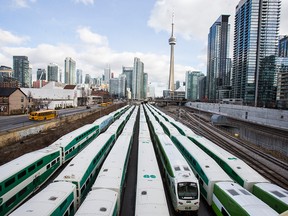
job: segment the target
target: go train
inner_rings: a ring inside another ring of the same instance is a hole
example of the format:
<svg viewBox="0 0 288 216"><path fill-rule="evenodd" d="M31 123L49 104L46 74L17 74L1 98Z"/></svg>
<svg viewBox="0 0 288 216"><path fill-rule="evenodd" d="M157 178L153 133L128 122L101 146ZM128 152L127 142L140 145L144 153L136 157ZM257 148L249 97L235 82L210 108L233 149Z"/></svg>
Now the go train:
<svg viewBox="0 0 288 216"><path fill-rule="evenodd" d="M168 191L169 190L171 201L176 212L182 212L196 212L199 210L200 200L200 195L199 184L198 180L195 176L187 162L180 152L172 142L170 138L164 132L162 128L158 122L150 112L145 108L147 116L148 120L147 120L153 140L156 144L155 145L163 168L164 174L166 181Z"/></svg>
<svg viewBox="0 0 288 216"><path fill-rule="evenodd" d="M138 112L138 106L134 110L122 132L119 136L104 162L94 183L90 191L85 199L76 213L77 216L86 215L101 215L101 213L107 215L119 215L121 207L122 199L127 168L128 163L133 139L133 135L135 126L136 119Z"/></svg>
<svg viewBox="0 0 288 216"><path fill-rule="evenodd" d="M231 176L227 178L228 171L224 176L221 163L218 164L202 149L192 142L190 137L206 140L209 141L203 137L198 136L189 129L185 125L181 126L181 123L177 122L172 118L168 116L159 110L151 106L148 106L153 113L159 120L166 134L168 134L184 156L199 179L202 196L206 199L207 203L212 206L216 213L215 197L214 184L221 182L232 182L236 180L231 178ZM281 213L287 209L288 197L288 191L270 183L257 173L256 174L256 178L258 178L259 182L255 181L253 185L253 191L248 191L243 188L240 190L243 191L242 197L248 194L252 196L255 195L255 209L267 209L267 213L270 211L267 205L279 213ZM251 172L251 168L248 167L249 172L245 173L246 165L243 161L238 168L242 167L241 176L254 174L256 172ZM246 208L244 203L240 204L232 197L235 206L243 204L243 209ZM259 203L259 199L266 203L266 205ZM246 184L251 190L251 182ZM222 199L228 199L227 196L222 196ZM227 207L231 210L231 203L230 207L226 202ZM214 171L219 170L213 174L212 167ZM247 178L245 179L251 180L253 177ZM180 137L179 133L185 135ZM226 154L221 157L225 158ZM227 188L222 190L228 190Z"/></svg>
<svg viewBox="0 0 288 216"><path fill-rule="evenodd" d="M23 155L5 164L0 167L0 215L6 215L13 210L25 200L29 196L39 189L40 186L50 178L64 163L72 158L86 146L110 125L114 121L127 110L129 106L126 106L115 111L91 124L85 125L76 130L69 133L63 136L49 146Z"/></svg>
<svg viewBox="0 0 288 216"><path fill-rule="evenodd" d="M134 107L130 107L119 119L115 120L109 128L103 133L102 133L96 138L84 149L76 155L53 181L53 182L21 206L11 213L11 215L34 215L33 212L38 212L42 210L48 213L45 215L73 215L79 207L90 190L94 182L104 160L121 132L117 128L123 128L129 118ZM67 183L68 192L65 192L64 188L60 198L58 201L58 193L62 191L58 189L58 183ZM40 202L44 200L47 202ZM113 126L117 125L117 127ZM68 182L70 186L69 188Z"/></svg>
<svg viewBox="0 0 288 216"><path fill-rule="evenodd" d="M138 140L138 152L137 175L136 193L135 210L135 216L148 215L166 216L169 215L167 201L163 184L154 149L146 119L143 107L142 105L140 108L139 135Z"/></svg>

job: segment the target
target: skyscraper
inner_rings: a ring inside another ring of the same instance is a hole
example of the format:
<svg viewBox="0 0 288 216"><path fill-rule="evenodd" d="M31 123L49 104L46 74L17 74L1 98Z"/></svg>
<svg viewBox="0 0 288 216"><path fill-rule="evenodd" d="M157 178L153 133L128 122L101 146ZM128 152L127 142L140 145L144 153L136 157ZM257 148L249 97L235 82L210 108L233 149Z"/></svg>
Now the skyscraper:
<svg viewBox="0 0 288 216"><path fill-rule="evenodd" d="M46 80L46 70L42 68L38 68L36 73L37 77L37 80Z"/></svg>
<svg viewBox="0 0 288 216"><path fill-rule="evenodd" d="M66 57L64 67L64 83L71 85L72 85L76 84L75 80L76 70L75 72L76 68L76 63L72 58L68 57Z"/></svg>
<svg viewBox="0 0 288 216"><path fill-rule="evenodd" d="M188 101L189 100L195 101L199 99L199 78L205 75L202 72L198 71L187 71L186 74L185 80L186 84L185 97Z"/></svg>
<svg viewBox="0 0 288 216"><path fill-rule="evenodd" d="M81 69L77 69L76 74L76 84L82 84L83 82L83 74L82 76L83 71Z"/></svg>
<svg viewBox="0 0 288 216"><path fill-rule="evenodd" d="M13 56L13 77L17 79L19 82L20 86L26 88L31 87L30 78L31 76L29 70L29 64L28 57L26 56Z"/></svg>
<svg viewBox="0 0 288 216"><path fill-rule="evenodd" d="M144 63L140 61L140 59L136 57L134 59L134 63L132 79L132 99L140 100L143 99L143 85L144 67Z"/></svg>
<svg viewBox="0 0 288 216"><path fill-rule="evenodd" d="M109 81L111 77L111 70L109 64L104 70L104 84L109 84Z"/></svg>
<svg viewBox="0 0 288 216"><path fill-rule="evenodd" d="M286 36L281 36L279 40L278 56L281 57L288 57L288 35L284 35Z"/></svg>
<svg viewBox="0 0 288 216"><path fill-rule="evenodd" d="M229 42L230 28L230 24L228 23L230 15L221 15L210 28L208 39L208 45L207 68L207 98L212 101L219 100L230 97L230 93L231 89L230 84L231 60L229 57Z"/></svg>
<svg viewBox="0 0 288 216"><path fill-rule="evenodd" d="M280 10L281 0L241 0L236 8L234 38L233 61L232 88L232 98L242 98L245 104L259 106L263 106L275 101L276 93L275 81L276 77L275 56L277 55L278 37L280 14Z"/></svg>
<svg viewBox="0 0 288 216"><path fill-rule="evenodd" d="M48 81L53 81L58 82L59 80L58 76L59 77L60 76L59 72L59 68L57 64L53 63L50 63L47 67Z"/></svg>
<svg viewBox="0 0 288 216"><path fill-rule="evenodd" d="M143 89L142 87L143 91L143 99L146 99L147 98L147 94L148 88L147 90L148 86L148 73L144 73L143 76Z"/></svg>
<svg viewBox="0 0 288 216"><path fill-rule="evenodd" d="M127 85L126 84L127 88L129 88L131 92L132 88L132 81L133 71L133 67L124 67L123 65L122 70L123 75L127 76L126 77L126 81Z"/></svg>
<svg viewBox="0 0 288 216"><path fill-rule="evenodd" d="M172 18L172 28L171 37L169 39L169 44L171 48L170 53L170 62L169 79L169 84L168 89L171 93L173 96L174 89L175 91L174 84L174 45L176 45L176 38L174 36L174 27L173 16Z"/></svg>

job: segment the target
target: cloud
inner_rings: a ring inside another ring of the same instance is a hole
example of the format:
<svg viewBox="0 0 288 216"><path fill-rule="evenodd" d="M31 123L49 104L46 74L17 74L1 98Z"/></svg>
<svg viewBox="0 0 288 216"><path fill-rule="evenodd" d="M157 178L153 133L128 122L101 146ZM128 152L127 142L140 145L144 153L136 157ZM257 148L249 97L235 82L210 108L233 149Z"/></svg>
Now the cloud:
<svg viewBox="0 0 288 216"><path fill-rule="evenodd" d="M17 45L21 44L26 41L29 40L29 37L25 36L17 36L8 31L4 30L0 28L0 45L13 44Z"/></svg>
<svg viewBox="0 0 288 216"><path fill-rule="evenodd" d="M13 0L13 4L15 7L22 8L28 8L30 3L33 3L37 1L35 0Z"/></svg>
<svg viewBox="0 0 288 216"><path fill-rule="evenodd" d="M219 0L215 1L207 0L195 0L191 1L187 0L180 0L176 2L175 0L158 0L155 4L148 21L148 25L157 31L166 31L171 32L171 26L172 14L174 11L175 19L174 17L176 37L177 35L187 40L193 40L197 39L206 40L209 28L221 14L229 14L234 16L235 12L235 8L239 0Z"/></svg>
<svg viewBox="0 0 288 216"><path fill-rule="evenodd" d="M93 5L94 4L94 0L74 0L76 4L77 3L82 3L86 5L90 4Z"/></svg>
<svg viewBox="0 0 288 216"><path fill-rule="evenodd" d="M84 42L84 43L97 45L102 46L108 46L108 41L107 37L99 35L100 34L94 33L92 32L89 27L79 27L77 30L78 35L79 33L80 40Z"/></svg>

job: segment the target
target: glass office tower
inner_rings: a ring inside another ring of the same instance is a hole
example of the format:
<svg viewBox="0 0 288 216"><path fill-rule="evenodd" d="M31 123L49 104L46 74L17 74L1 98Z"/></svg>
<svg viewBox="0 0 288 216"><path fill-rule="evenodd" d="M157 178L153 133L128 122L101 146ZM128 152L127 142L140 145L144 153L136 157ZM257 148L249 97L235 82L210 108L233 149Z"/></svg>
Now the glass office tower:
<svg viewBox="0 0 288 216"><path fill-rule="evenodd" d="M211 101L216 101L220 100L224 98L230 98L231 87L230 84L231 64L231 60L229 57L229 42L230 32L229 15L221 15L210 28L208 39L208 45L207 68L207 98Z"/></svg>
<svg viewBox="0 0 288 216"><path fill-rule="evenodd" d="M242 98L245 105L266 106L274 102L276 98L276 73L275 58L277 54L278 38L281 0L241 0L236 8L234 38L232 86L232 98Z"/></svg>

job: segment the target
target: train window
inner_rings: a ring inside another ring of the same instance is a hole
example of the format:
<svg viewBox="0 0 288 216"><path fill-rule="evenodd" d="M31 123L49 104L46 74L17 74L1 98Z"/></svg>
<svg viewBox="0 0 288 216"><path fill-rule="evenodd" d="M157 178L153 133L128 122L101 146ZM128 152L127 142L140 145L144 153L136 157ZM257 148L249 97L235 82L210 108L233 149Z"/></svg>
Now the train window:
<svg viewBox="0 0 288 216"><path fill-rule="evenodd" d="M25 194L26 190L27 192L27 187L24 188L18 193L20 197L24 194Z"/></svg>
<svg viewBox="0 0 288 216"><path fill-rule="evenodd" d="M43 160L41 160L37 162L37 166L39 166L43 164Z"/></svg>
<svg viewBox="0 0 288 216"><path fill-rule="evenodd" d="M70 205L69 209L70 213L72 212L74 208L73 203L73 201Z"/></svg>
<svg viewBox="0 0 288 216"><path fill-rule="evenodd" d="M0 184L0 193L2 190L2 186Z"/></svg>
<svg viewBox="0 0 288 216"><path fill-rule="evenodd" d="M81 195L84 191L86 186L84 185L81 189Z"/></svg>
<svg viewBox="0 0 288 216"><path fill-rule="evenodd" d="M229 216L229 215L223 207L222 206L221 211L222 215L225 216Z"/></svg>
<svg viewBox="0 0 288 216"><path fill-rule="evenodd" d="M28 168L28 172L30 172L34 170L35 169L35 165L33 165Z"/></svg>
<svg viewBox="0 0 288 216"><path fill-rule="evenodd" d="M59 156L57 159L57 162L61 161L60 160Z"/></svg>
<svg viewBox="0 0 288 216"><path fill-rule="evenodd" d="M46 167L48 170L50 168L50 164L49 163Z"/></svg>
<svg viewBox="0 0 288 216"><path fill-rule="evenodd" d="M15 182L15 178L14 177L5 182L5 187L8 187Z"/></svg>
<svg viewBox="0 0 288 216"><path fill-rule="evenodd" d="M60 209L62 210L65 206L67 202L67 199L65 199L63 203L60 205Z"/></svg>
<svg viewBox="0 0 288 216"><path fill-rule="evenodd" d="M22 171L22 172L18 174L18 179L19 179L26 175L26 170Z"/></svg>
<svg viewBox="0 0 288 216"><path fill-rule="evenodd" d="M15 195L7 201L5 205L7 206L5 207L10 207L16 200L16 195Z"/></svg>
<svg viewBox="0 0 288 216"><path fill-rule="evenodd" d="M56 160L53 160L51 164L53 166L56 162Z"/></svg>
<svg viewBox="0 0 288 216"><path fill-rule="evenodd" d="M69 216L68 210L67 210L64 215L65 216Z"/></svg>
<svg viewBox="0 0 288 216"><path fill-rule="evenodd" d="M199 184L203 186L203 181L200 177L199 182Z"/></svg>

